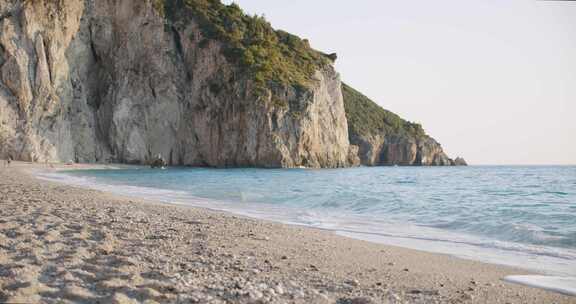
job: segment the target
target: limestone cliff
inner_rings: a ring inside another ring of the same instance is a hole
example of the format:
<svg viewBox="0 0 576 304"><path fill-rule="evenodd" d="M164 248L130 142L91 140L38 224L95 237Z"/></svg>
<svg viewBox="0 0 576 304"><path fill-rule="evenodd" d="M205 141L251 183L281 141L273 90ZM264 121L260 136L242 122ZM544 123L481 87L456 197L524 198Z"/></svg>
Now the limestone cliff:
<svg viewBox="0 0 576 304"><path fill-rule="evenodd" d="M76 0L58 1L50 0L16 1L0 0L0 156L10 155L21 160L144 163L159 153L172 164L204 166L317 167L347 167L354 159L350 149L339 76L328 61L313 66L306 85L255 78L267 74L256 74L242 68L225 53L230 50L224 41L212 36L202 24L207 21L196 14L200 4L207 3L218 9L227 7L216 1L165 1L160 8L157 1L137 0ZM268 35L278 35L269 31L264 22L246 24L262 26Z"/></svg>
<svg viewBox="0 0 576 304"><path fill-rule="evenodd" d="M402 119L397 115L382 108L362 94L343 83L343 92L349 127L350 143L359 147L359 155L362 165L377 166L395 165L406 166L410 165L423 166L439 166L466 165L465 161L461 158L456 162L447 156L438 142L427 135L419 124L412 123Z"/></svg>
<svg viewBox="0 0 576 304"><path fill-rule="evenodd" d="M225 5L217 0L0 0L0 159L7 156L26 161L58 161L148 163L159 154L171 165L227 167L247 166L268 167L342 167L359 165L359 156L366 165L397 164L445 165L452 163L433 139L408 133L355 132L362 123L353 119L349 128L340 79L332 64L336 54L327 55L311 49L307 41L282 31L275 30L262 17L245 15L237 5Z"/></svg>

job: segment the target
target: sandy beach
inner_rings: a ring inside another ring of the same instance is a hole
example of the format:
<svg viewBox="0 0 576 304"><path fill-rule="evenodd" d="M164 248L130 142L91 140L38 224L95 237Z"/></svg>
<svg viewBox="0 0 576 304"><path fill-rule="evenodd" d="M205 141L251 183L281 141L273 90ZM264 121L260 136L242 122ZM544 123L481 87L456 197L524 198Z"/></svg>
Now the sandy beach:
<svg viewBox="0 0 576 304"><path fill-rule="evenodd" d="M576 298L503 282L502 278L508 275L530 274L528 271L464 260L448 256L371 243L338 236L330 232L245 218L226 213L116 196L98 191L82 189L37 179L31 174L31 170L48 169L44 166L16 163L8 168L0 166L0 303L328 303L351 304L386 303L576 303Z"/></svg>

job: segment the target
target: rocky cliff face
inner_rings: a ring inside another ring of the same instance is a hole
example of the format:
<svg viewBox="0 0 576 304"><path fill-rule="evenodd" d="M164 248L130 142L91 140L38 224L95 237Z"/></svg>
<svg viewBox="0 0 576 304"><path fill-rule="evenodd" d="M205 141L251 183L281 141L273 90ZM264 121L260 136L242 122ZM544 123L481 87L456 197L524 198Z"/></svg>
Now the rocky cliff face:
<svg viewBox="0 0 576 304"><path fill-rule="evenodd" d="M387 135L383 133L381 134L364 136L356 134L352 134L351 141L352 144L359 146L359 156L363 165L372 166L386 166L390 165L409 166L448 166L457 165L443 151L439 143L429 136L419 137L408 137L393 135Z"/></svg>
<svg viewBox="0 0 576 304"><path fill-rule="evenodd" d="M359 156L362 164L369 166L386 166L390 165L409 166L441 166L466 165L465 161L459 157L457 162L449 158L444 152L441 146L437 141L425 134L421 126L404 120L392 113L383 109L365 96L348 86L344 84L343 89L345 104L349 125L350 143L359 147Z"/></svg>
<svg viewBox="0 0 576 304"><path fill-rule="evenodd" d="M106 1L84 0L53 1L49 0L19 1L0 0L0 158L9 155L21 160L144 163L159 153L172 165L290 167L345 167L355 162L354 147L350 147L339 77L330 64L317 68L308 87L286 84L269 84L264 90L224 55L223 44L216 39L207 39L194 18L167 20L155 2L140 0L114 0Z"/></svg>
<svg viewBox="0 0 576 304"><path fill-rule="evenodd" d="M373 104L377 108L363 107L365 100L360 100L344 86L345 108L341 82L330 61L337 58L311 49L307 41L281 31L275 31L262 18L245 16L236 5L225 6L216 0L62 0L0 0L0 156L29 161L58 161L148 163L159 154L171 165L227 167L246 166L269 167L346 167L360 164L373 165L447 165L453 163L432 138L403 129L414 127L403 123L393 130L369 125L378 119L363 119L384 110Z"/></svg>

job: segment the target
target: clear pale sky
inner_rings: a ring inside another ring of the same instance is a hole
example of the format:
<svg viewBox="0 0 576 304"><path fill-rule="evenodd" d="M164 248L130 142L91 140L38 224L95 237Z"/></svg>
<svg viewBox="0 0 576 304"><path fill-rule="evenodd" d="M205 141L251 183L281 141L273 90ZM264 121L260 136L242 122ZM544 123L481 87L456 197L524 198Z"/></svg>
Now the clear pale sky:
<svg viewBox="0 0 576 304"><path fill-rule="evenodd" d="M236 0L238 4L249 14L264 14L275 28L282 29L310 40L313 47L324 52L337 52L339 56L336 66L343 80L388 109L411 121L422 123L426 131L440 142L451 157L464 156L471 164L576 164L576 1L490 0L421 0L417 1L379 0L336 1L331 0Z"/></svg>

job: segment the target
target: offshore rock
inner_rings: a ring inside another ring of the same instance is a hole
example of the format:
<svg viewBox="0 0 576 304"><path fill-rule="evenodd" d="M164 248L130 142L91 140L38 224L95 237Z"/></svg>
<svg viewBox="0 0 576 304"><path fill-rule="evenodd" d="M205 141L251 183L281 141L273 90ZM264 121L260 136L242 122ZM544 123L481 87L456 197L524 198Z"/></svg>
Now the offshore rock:
<svg viewBox="0 0 576 304"><path fill-rule="evenodd" d="M457 166L468 166L468 165L464 158L460 157L457 157L454 161L454 165Z"/></svg>
<svg viewBox="0 0 576 304"><path fill-rule="evenodd" d="M150 164L150 167L153 169L163 169L168 165L166 161L163 159L161 155L158 155L155 159L154 158Z"/></svg>

